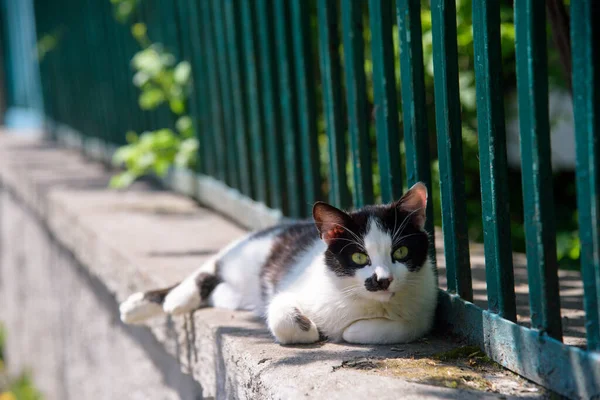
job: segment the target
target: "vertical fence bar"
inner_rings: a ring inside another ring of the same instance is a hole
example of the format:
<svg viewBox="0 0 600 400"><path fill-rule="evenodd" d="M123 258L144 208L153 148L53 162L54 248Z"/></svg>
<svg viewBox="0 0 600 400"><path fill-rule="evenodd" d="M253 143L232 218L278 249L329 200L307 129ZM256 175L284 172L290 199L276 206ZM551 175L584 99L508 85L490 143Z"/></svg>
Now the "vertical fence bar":
<svg viewBox="0 0 600 400"><path fill-rule="evenodd" d="M299 139L297 118L296 114L297 106L294 78L294 69L292 51L293 44L291 38L292 33L288 22L290 18L289 2L285 0L277 0L274 5L275 13L275 26L279 72L280 87L279 91L282 114L282 122L284 142L284 156L286 168L286 195L289 208L288 215L292 217L299 217L303 215L303 189L300 177L301 170L297 152Z"/></svg>
<svg viewBox="0 0 600 400"><path fill-rule="evenodd" d="M406 151L406 169L408 187L419 181L425 182L429 190L429 200L427 204L427 217L425 228L430 235L430 258L435 261L436 253L434 235L433 204L432 198L431 173L428 130L427 123L426 100L423 61L422 32L419 0L396 0L396 6L399 36L400 56L401 88L404 135Z"/></svg>
<svg viewBox="0 0 600 400"><path fill-rule="evenodd" d="M348 112L349 132L353 171L353 205L358 208L374 202L372 172L371 150L369 140L367 97L364 66L365 65L363 30L363 3L351 0L342 0L342 25Z"/></svg>
<svg viewBox="0 0 600 400"><path fill-rule="evenodd" d="M479 148L483 221L486 268L486 277L489 309L503 317L512 321L516 321L516 311L510 225L508 186L505 124L501 65L502 61L500 43L500 11L499 0L473 0L473 25Z"/></svg>
<svg viewBox="0 0 600 400"><path fill-rule="evenodd" d="M302 209L302 215L309 215L312 208L312 204L321 198L321 185L319 151L316 110L315 76L313 71L315 62L310 38L311 38L309 1L301 0L293 0L291 4L292 18L293 44L298 102L299 130L302 159L302 174L304 190L304 205Z"/></svg>
<svg viewBox="0 0 600 400"><path fill-rule="evenodd" d="M265 141L261 115L262 96L262 92L260 88L260 78L257 67L258 63L255 29L256 24L254 23L251 0L241 0L241 6L243 37L243 44L246 63L247 79L246 78L247 87L248 119L251 136L251 155L253 174L253 183L256 201L266 203L267 199L267 185L265 165Z"/></svg>
<svg viewBox="0 0 600 400"><path fill-rule="evenodd" d="M347 159L344 127L343 124L341 82L340 78L341 70L339 52L340 44L337 17L338 17L337 7L335 1L329 0L319 0L317 4L318 10L320 59L326 127L329 143L329 167L330 187L329 198L332 203L343 208L347 207L351 204L350 196L347 186L346 163Z"/></svg>
<svg viewBox="0 0 600 400"><path fill-rule="evenodd" d="M227 181L227 162L224 138L225 133L224 128L222 104L222 98L220 90L220 79L218 71L219 69L215 47L214 34L214 20L210 1L203 1L198 3L200 4L200 14L202 30L201 37L201 44L204 49L206 74L206 79L208 83L208 88L211 95L210 108L210 118L211 122L210 131L214 141L215 159L215 164L214 177L222 181Z"/></svg>
<svg viewBox="0 0 600 400"><path fill-rule="evenodd" d="M195 90L192 94L195 99L197 117L194 122L195 126L196 136L199 141L199 172L212 176L216 175L216 158L213 138L214 130L212 115L209 105L212 99L215 99L214 94L210 89L209 80L209 74L207 69L208 57L208 50L201 39L203 32L201 32L202 20L201 12L197 0L185 0L189 11L190 47L191 53L190 58L192 62L193 77Z"/></svg>
<svg viewBox="0 0 600 400"><path fill-rule="evenodd" d="M230 71L234 68L229 64L227 54L227 44L226 40L227 36L225 21L224 3L220 0L212 0L213 16L213 20L215 28L216 48L216 63L215 67L219 73L219 80L221 92L223 118L225 131L225 142L224 149L226 153L227 164L227 183L232 187L240 189L240 181L238 156L236 150L235 118L232 95L231 75Z"/></svg>
<svg viewBox="0 0 600 400"><path fill-rule="evenodd" d="M400 160L400 153L398 132L399 128L396 81L394 69L394 58L392 28L393 15L392 3L388 0L369 0L369 5L373 68L374 112L376 128L378 161L381 179L381 196L384 203L400 198L402 191L402 168Z"/></svg>
<svg viewBox="0 0 600 400"><path fill-rule="evenodd" d="M434 77L435 105L439 165L442 221L448 290L454 292L467 301L473 301L473 296L469 251L468 230L466 212L465 181L463 166L462 131L459 89L456 13L455 0L431 0Z"/></svg>
<svg viewBox="0 0 600 400"><path fill-rule="evenodd" d="M278 95L278 84L277 63L278 59L276 53L274 25L273 20L274 16L271 5L270 0L256 0L256 7L258 31L258 38L259 52L263 99L263 118L266 136L267 162L269 173L269 205L273 208L285 211L286 207L283 196L283 184L282 180L285 172L281 149L283 145L280 130L281 117L280 108L275 102Z"/></svg>
<svg viewBox="0 0 600 400"><path fill-rule="evenodd" d="M239 13L239 8L237 2L233 0L226 0L224 3L224 11L228 58L231 81L231 90L233 110L233 124L236 154L239 174L239 188L243 194L252 197L251 166L249 160L249 145L248 134L246 129L245 88L242 67L240 36L238 31Z"/></svg>
<svg viewBox="0 0 600 400"><path fill-rule="evenodd" d="M201 85L203 85L203 75L199 73L200 66L198 65L196 57L197 53L194 48L195 44L194 42L198 40L197 19L196 9L194 4L188 0L177 0L176 5L177 19L179 27L179 37L182 59L188 62L191 68L191 75L189 84L190 88L190 94L186 104L186 113L192 120L196 139L198 143L198 151L205 146L204 137L199 134L200 126L204 125L205 121L204 109L199 105L204 99L199 98L198 94ZM195 154L198 157L195 168L195 172L202 172L206 173L206 160L201 155L200 150Z"/></svg>
<svg viewBox="0 0 600 400"><path fill-rule="evenodd" d="M153 30L157 35L158 42L162 43L168 51L172 53L175 59L179 59L180 53L178 48L176 45L177 40L176 38L177 34L171 25L175 25L171 22L165 24L165 21L172 21L172 10L173 6L172 2L166 2L158 0L154 0L152 9L153 19ZM163 106L158 108L153 112L157 113L159 126L169 127L173 125L173 115L168 106Z"/></svg>
<svg viewBox="0 0 600 400"><path fill-rule="evenodd" d="M554 338L561 340L562 334L555 232L548 101L548 84L546 38L546 5L542 2L531 0L524 0L515 3L516 52L521 151L522 179L525 223L527 266L532 327L545 331Z"/></svg>
<svg viewBox="0 0 600 400"><path fill-rule="evenodd" d="M579 232L581 244L581 270L584 289L584 306L586 313L587 346L589 350L600 350L600 324L599 320L600 294L600 175L600 125L598 119L600 115L600 57L598 33L598 23L600 16L600 8L598 2L581 0L571 2L571 39L573 63L573 91L576 146L576 171L579 220Z"/></svg>

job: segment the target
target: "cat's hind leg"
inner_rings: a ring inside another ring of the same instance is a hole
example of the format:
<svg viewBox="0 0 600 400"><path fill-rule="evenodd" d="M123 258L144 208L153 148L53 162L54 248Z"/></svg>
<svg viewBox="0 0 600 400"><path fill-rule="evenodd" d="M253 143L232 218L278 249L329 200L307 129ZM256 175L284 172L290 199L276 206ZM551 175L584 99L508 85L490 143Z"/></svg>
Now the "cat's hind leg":
<svg viewBox="0 0 600 400"><path fill-rule="evenodd" d="M120 304L120 316L122 321L129 324L138 324L149 318L165 314L169 314L176 315L192 311L208 304L207 300L216 286L220 283L220 279L215 275L215 260L210 260L196 272L178 284L172 287L144 292L135 293L128 297L125 301Z"/></svg>
<svg viewBox="0 0 600 400"><path fill-rule="evenodd" d="M267 323L270 330L280 344L290 344L313 343L318 341L320 336L316 325L308 317L304 315L295 298L292 294L286 293L280 293L270 301L267 312Z"/></svg>
<svg viewBox="0 0 600 400"><path fill-rule="evenodd" d="M208 305L207 301L212 292L221 281L216 275L205 272L201 272L186 279L168 293L165 298L162 306L165 313L173 315L177 315L193 311L201 307Z"/></svg>

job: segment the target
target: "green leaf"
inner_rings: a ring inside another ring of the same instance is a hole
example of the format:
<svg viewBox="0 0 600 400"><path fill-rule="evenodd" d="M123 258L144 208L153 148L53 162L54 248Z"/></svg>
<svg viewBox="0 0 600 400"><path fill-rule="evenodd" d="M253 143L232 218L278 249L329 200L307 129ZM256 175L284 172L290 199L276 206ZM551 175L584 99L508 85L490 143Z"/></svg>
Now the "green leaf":
<svg viewBox="0 0 600 400"><path fill-rule="evenodd" d="M137 177L136 175L129 171L124 172L119 174L112 177L110 181L109 186L116 189L124 188L130 186L134 182Z"/></svg>
<svg viewBox="0 0 600 400"><path fill-rule="evenodd" d="M161 159L157 160L153 167L154 168L154 172L160 177L164 177L168 171L171 164L168 159Z"/></svg>
<svg viewBox="0 0 600 400"><path fill-rule="evenodd" d="M117 19L121 22L125 22L130 16L133 13L134 9L134 5L133 3L128 1L124 1L119 4L116 8L116 13Z"/></svg>
<svg viewBox="0 0 600 400"><path fill-rule="evenodd" d="M576 260L580 258L581 247L581 243L578 235L574 237L572 246L569 252L569 257L574 260Z"/></svg>
<svg viewBox="0 0 600 400"><path fill-rule="evenodd" d="M178 64L177 65L174 70L174 78L175 82L180 83L178 84L184 85L189 81L191 73L191 67L190 63L186 61L183 61Z"/></svg>
<svg viewBox="0 0 600 400"><path fill-rule="evenodd" d="M143 71L152 76L157 75L163 68L163 61L160 54L158 52L155 47L150 47L139 52L135 54L132 60L132 64L136 70Z"/></svg>
<svg viewBox="0 0 600 400"><path fill-rule="evenodd" d="M173 99L169 101L169 105L171 110L174 114L180 115L184 113L185 111L185 105L183 100L179 99Z"/></svg>
<svg viewBox="0 0 600 400"><path fill-rule="evenodd" d="M117 166L121 166L124 163L129 159L130 159L133 154L136 150L130 145L124 145L126 146L119 147L115 152L113 155L112 160L113 165Z"/></svg>
<svg viewBox="0 0 600 400"><path fill-rule="evenodd" d="M193 123L191 118L190 117L186 115L187 116L182 116L178 118L175 125L177 130L182 136L187 137L191 136L193 127Z"/></svg>
<svg viewBox="0 0 600 400"><path fill-rule="evenodd" d="M134 76L132 81L136 87L140 88L150 81L151 77L147 72L143 71L138 71Z"/></svg>
<svg viewBox="0 0 600 400"><path fill-rule="evenodd" d="M147 34L147 28L145 24L139 22L134 24L131 28L132 35L139 41L140 41L144 40Z"/></svg>
<svg viewBox="0 0 600 400"><path fill-rule="evenodd" d="M151 88L143 91L139 97L139 104L142 109L147 110L153 109L157 107L165 101L165 97L163 93L160 89L155 88Z"/></svg>
<svg viewBox="0 0 600 400"><path fill-rule="evenodd" d="M198 148L198 142L196 138L190 138L182 141L178 152L175 158L175 165L179 167L189 167L193 162L197 154Z"/></svg>
<svg viewBox="0 0 600 400"><path fill-rule="evenodd" d="M138 141L138 137L137 132L129 130L131 131L126 132L126 139L127 143L132 144L136 143Z"/></svg>

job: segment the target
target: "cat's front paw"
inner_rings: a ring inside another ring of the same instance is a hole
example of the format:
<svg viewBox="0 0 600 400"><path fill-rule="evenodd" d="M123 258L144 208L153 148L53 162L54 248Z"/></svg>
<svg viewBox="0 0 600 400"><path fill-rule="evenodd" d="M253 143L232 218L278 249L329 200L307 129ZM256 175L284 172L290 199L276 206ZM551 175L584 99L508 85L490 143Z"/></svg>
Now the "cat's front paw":
<svg viewBox="0 0 600 400"><path fill-rule="evenodd" d="M315 324L309 318L304 315L297 309L293 309L289 314L269 321L269 327L272 333L280 344L303 344L314 343L318 341L320 337L319 332Z"/></svg>
<svg viewBox="0 0 600 400"><path fill-rule="evenodd" d="M415 330L407 328L403 322L389 320L382 318L369 319L359 320L349 325L343 332L343 340L349 343L362 344L389 344L410 342L416 338L416 334Z"/></svg>

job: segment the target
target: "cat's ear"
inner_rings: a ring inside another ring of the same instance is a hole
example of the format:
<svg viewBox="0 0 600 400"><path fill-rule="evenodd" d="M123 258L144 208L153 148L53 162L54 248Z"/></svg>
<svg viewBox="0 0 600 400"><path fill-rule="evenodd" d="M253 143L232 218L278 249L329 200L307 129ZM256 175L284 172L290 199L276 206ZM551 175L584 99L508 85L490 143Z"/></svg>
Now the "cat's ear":
<svg viewBox="0 0 600 400"><path fill-rule="evenodd" d="M424 183L418 182L411 187L402 197L401 199L396 202L396 206L401 210L410 214L410 216L419 229L423 229L425 224L426 216L426 209L428 197L428 190Z"/></svg>
<svg viewBox="0 0 600 400"><path fill-rule="evenodd" d="M313 207L313 217L321 238L324 241L328 244L337 237L343 235L348 224L351 223L351 219L349 215L343 211L331 205L324 202L316 202Z"/></svg>

